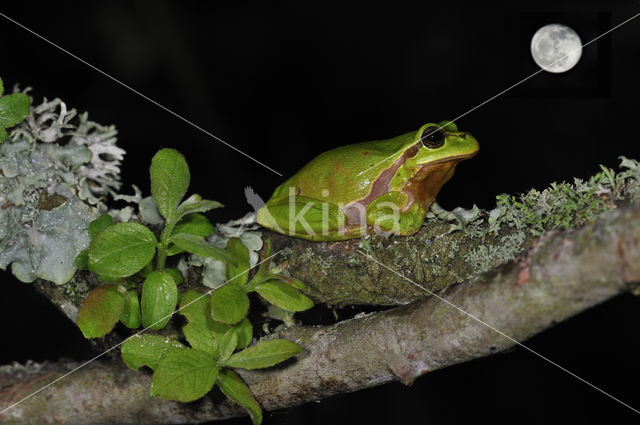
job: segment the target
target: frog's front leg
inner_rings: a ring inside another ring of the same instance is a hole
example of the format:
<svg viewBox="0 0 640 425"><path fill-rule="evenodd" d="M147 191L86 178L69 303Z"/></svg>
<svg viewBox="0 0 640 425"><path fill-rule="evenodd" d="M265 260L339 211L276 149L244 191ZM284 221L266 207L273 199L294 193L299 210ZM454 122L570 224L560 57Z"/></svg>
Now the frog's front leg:
<svg viewBox="0 0 640 425"><path fill-rule="evenodd" d="M302 196L284 197L270 200L264 207L257 211L257 221L263 226L282 233L310 240L334 240L345 239L353 236L344 233L347 220L342 210L333 204Z"/></svg>
<svg viewBox="0 0 640 425"><path fill-rule="evenodd" d="M414 200L404 192L392 191L386 193L375 199L367 206L367 224L376 230L401 235L410 235L416 233L420 228L424 222L427 211L422 202L410 202Z"/></svg>

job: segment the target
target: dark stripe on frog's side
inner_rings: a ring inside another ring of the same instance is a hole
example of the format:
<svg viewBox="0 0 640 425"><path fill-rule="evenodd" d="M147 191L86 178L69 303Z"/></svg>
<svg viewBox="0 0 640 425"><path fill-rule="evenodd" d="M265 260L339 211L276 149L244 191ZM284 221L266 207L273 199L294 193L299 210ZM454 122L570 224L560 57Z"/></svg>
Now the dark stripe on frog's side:
<svg viewBox="0 0 640 425"><path fill-rule="evenodd" d="M420 148L420 141L404 152L402 156L397 159L392 165L381 173L372 184L370 192L365 197L346 205L343 209L349 225L359 226L361 223L360 211L365 209L375 199L384 193L388 192L390 183L397 170L402 166L407 159L411 158L417 154Z"/></svg>

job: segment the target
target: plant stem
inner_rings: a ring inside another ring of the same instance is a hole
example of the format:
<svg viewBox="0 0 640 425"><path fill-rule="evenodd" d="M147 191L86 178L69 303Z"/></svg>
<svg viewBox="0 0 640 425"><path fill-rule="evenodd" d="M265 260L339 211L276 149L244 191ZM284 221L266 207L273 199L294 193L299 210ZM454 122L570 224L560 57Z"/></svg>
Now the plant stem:
<svg viewBox="0 0 640 425"><path fill-rule="evenodd" d="M164 270L167 254L169 241L168 240L175 226L176 222L174 215L172 215L166 219L165 226L161 234L157 254L157 264L156 268L159 273L162 273Z"/></svg>

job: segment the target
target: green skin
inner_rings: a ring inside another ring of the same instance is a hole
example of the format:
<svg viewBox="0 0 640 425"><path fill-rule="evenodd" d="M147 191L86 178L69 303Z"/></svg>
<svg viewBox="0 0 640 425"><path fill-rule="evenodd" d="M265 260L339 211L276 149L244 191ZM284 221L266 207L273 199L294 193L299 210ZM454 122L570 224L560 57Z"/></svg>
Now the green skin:
<svg viewBox="0 0 640 425"><path fill-rule="evenodd" d="M257 221L266 228L296 237L318 241L331 241L362 237L373 232L383 232L401 235L409 235L417 232L423 223L429 208L443 184L452 176L457 163L476 154L479 148L477 141L468 133L459 131L454 123L445 121L438 124L430 123L423 126L417 131L401 135L391 139L366 142L339 147L320 154L277 188L265 206L257 211Z"/></svg>

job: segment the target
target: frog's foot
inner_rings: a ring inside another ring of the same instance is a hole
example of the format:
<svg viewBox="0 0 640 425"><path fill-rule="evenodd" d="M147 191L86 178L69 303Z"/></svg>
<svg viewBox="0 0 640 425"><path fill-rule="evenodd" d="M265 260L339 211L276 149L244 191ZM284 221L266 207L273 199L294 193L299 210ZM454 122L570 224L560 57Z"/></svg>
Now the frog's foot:
<svg viewBox="0 0 640 425"><path fill-rule="evenodd" d="M455 231L464 229L469 223L477 219L480 215L480 209L474 204L472 208L468 210L461 207L457 207L451 211L448 211L439 206L438 202L433 202L430 207L430 213L432 213L438 218L446 222L452 222L447 233L451 233Z"/></svg>
<svg viewBox="0 0 640 425"><path fill-rule="evenodd" d="M259 224L277 232L311 240L335 240L346 239L359 236L348 227L347 218L340 208L332 204L301 196L273 199L257 212L257 220Z"/></svg>
<svg viewBox="0 0 640 425"><path fill-rule="evenodd" d="M393 192L388 192L372 201L367 208L367 224L375 230L383 232L401 235L410 235L416 233L422 225L425 218L426 210L419 201L409 204L411 200L409 195L404 192L391 191Z"/></svg>

